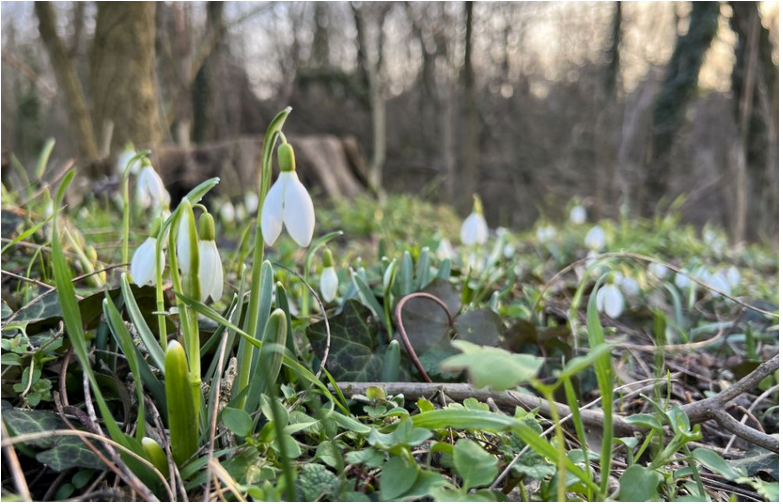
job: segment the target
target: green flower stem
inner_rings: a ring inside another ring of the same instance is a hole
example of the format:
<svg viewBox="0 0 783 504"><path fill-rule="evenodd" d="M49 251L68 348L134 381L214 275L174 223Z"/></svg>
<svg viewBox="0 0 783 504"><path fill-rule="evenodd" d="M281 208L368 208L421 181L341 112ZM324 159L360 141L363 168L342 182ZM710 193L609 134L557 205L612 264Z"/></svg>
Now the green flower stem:
<svg viewBox="0 0 783 504"><path fill-rule="evenodd" d="M123 265L127 265L129 261L129 245L130 223L130 207L129 184L129 169L126 169L123 173L123 183L122 187L123 201L123 231L122 254L122 261Z"/></svg>
<svg viewBox="0 0 783 504"><path fill-rule="evenodd" d="M272 163L272 155L275 144L280 136L281 130L291 110L290 106L279 113L273 120L266 133L264 142L259 197L259 201L255 226L256 230L254 240L252 277L248 313L246 321L246 332L256 339L258 337L257 333L259 318L259 302L261 294L261 281L262 267L264 260L264 244L261 224L263 203L271 181ZM240 379L237 390L242 391L248 384L250 374L244 382ZM237 407L244 408L245 400L243 399Z"/></svg>
<svg viewBox="0 0 783 504"><path fill-rule="evenodd" d="M565 445L565 438L554 398L552 387L540 387L539 390L546 399L549 404L551 415L551 420L555 427L555 437L557 444L558 453L557 468L558 472L557 493L557 500L561 502L566 502L566 461L567 457Z"/></svg>

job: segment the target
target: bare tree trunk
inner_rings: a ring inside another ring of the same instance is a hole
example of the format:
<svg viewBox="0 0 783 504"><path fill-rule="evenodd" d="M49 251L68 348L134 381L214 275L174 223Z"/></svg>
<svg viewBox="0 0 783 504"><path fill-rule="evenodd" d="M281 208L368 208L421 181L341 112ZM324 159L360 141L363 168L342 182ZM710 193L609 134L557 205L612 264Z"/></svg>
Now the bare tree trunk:
<svg viewBox="0 0 783 504"><path fill-rule="evenodd" d="M154 146L160 141L161 135L154 80L155 6L153 2L99 2L95 33L90 59L91 76L95 123L101 126L110 120L114 125L112 145L115 149L130 141L143 146Z"/></svg>
<svg viewBox="0 0 783 504"><path fill-rule="evenodd" d="M652 215L661 199L666 196L671 168L670 154L675 142L676 135L685 120L686 108L697 87L699 73L705 54L717 32L720 9L720 2L691 2L690 25L687 34L679 38L668 64L663 86L657 97L653 112L651 159L645 178L644 196L646 213Z"/></svg>
<svg viewBox="0 0 783 504"><path fill-rule="evenodd" d="M39 31L47 49L51 63L54 69L57 81L64 94L66 108L73 121L81 156L92 160L99 156L98 148L83 89L63 42L57 33L57 23L56 14L51 2L35 2L35 10L39 23Z"/></svg>
<svg viewBox="0 0 783 504"><path fill-rule="evenodd" d="M462 70L463 92L463 118L464 122L463 167L460 179L460 190L456 202L459 210L465 212L471 208L471 196L477 189L478 170L480 152L478 122L478 113L476 100L475 77L472 62L473 34L473 2L468 0L465 4L465 40L464 65Z"/></svg>

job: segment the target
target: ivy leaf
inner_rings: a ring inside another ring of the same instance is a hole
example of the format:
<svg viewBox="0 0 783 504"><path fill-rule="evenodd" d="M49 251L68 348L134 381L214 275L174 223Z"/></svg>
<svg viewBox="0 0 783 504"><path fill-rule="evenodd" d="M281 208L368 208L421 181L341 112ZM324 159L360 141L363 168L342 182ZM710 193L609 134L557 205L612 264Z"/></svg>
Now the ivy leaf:
<svg viewBox="0 0 783 504"><path fill-rule="evenodd" d="M37 447L45 450L36 454L36 460L51 467L55 471L60 472L75 468L83 468L104 470L105 466L97 456L76 436L50 436L29 441L27 445ZM21 410L11 407L9 403L3 401L2 411L3 419L13 435L19 435L61 429L68 429L68 427L57 415L50 411L40 410Z"/></svg>
<svg viewBox="0 0 783 504"><path fill-rule="evenodd" d="M488 453L476 443L465 439L460 439L456 444L453 455L454 464L459 474L463 480L463 488L468 489L483 486L490 484L498 474L498 461L495 456Z"/></svg>
<svg viewBox="0 0 783 504"><path fill-rule="evenodd" d="M331 318L329 322L331 333L331 346L326 365L334 379L338 381L379 381L381 374L386 345L380 345L378 337L379 326L370 310L357 300L349 300L345 305L341 314ZM307 335L317 356L322 356L325 350L326 340L326 328L324 322L319 322L307 328Z"/></svg>
<svg viewBox="0 0 783 504"><path fill-rule="evenodd" d="M419 356L428 350L448 344L451 328L448 323L448 317L442 308L433 300L421 297L408 300L403 307L401 314L404 327L412 346ZM459 293L446 281L437 278L420 292L428 293L438 298L444 302L453 316L458 312L461 303Z"/></svg>
<svg viewBox="0 0 783 504"><path fill-rule="evenodd" d="M474 385L479 388L488 387L497 390L508 390L536 376L543 362L542 358L524 354L512 354L502 349L476 345L470 342L457 340L451 343L464 353L450 358L442 362L442 368L448 371L456 371L467 370Z"/></svg>
<svg viewBox="0 0 783 504"><path fill-rule="evenodd" d="M511 470L518 476L526 476L541 481L554 476L556 470L556 466L548 462L539 454L531 450L520 458L514 465Z"/></svg>
<svg viewBox="0 0 783 504"><path fill-rule="evenodd" d="M754 447L749 450L743 458L734 460L730 464L740 470L747 471L748 476L755 476L760 473L764 472L768 474L777 481L779 480L779 455L760 447Z"/></svg>
<svg viewBox="0 0 783 504"><path fill-rule="evenodd" d="M499 316L488 308L483 308L464 313L455 319L455 328L457 331L459 339L481 345L488 346L497 346L500 341L500 337L503 329L503 325Z"/></svg>
<svg viewBox="0 0 783 504"><path fill-rule="evenodd" d="M660 474L654 471L637 464L634 464L627 468L620 479L620 491L618 500L622 502L637 502L656 501L660 500L657 489L663 478Z"/></svg>

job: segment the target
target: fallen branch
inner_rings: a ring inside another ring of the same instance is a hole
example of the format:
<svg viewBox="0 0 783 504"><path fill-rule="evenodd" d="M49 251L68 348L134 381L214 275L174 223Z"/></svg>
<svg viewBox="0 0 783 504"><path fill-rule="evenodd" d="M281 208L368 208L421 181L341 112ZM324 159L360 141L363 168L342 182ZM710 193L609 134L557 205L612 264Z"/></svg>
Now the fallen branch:
<svg viewBox="0 0 783 504"><path fill-rule="evenodd" d="M542 398L534 395L510 391L500 392L478 389L467 383L366 382L338 382L337 387L348 397L357 394L364 395L369 387L383 387L389 395L402 395L408 400L416 400L421 397L428 397L440 392L456 401L463 401L468 398L474 398L482 402L493 401L500 407L511 409L520 406L529 410L537 409L541 415L551 418L552 410L549 404ZM755 388L761 380L773 374L779 367L779 353L736 383L714 396L681 406L682 410L688 417L692 425L713 420L728 431L749 442L779 454L779 439L775 437L742 424L725 411L730 402L738 396ZM622 437L645 432L645 428L627 423L622 416L613 415L612 422L615 436ZM603 427L606 418L600 410L585 410L581 412L582 422L589 427ZM570 406L560 403L553 403L559 417L571 415Z"/></svg>

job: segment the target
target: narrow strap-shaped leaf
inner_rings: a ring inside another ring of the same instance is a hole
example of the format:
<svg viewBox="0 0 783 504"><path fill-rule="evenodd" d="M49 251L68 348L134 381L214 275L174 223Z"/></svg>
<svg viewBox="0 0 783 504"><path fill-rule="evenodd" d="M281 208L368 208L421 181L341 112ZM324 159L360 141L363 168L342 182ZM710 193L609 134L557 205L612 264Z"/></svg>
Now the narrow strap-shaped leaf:
<svg viewBox="0 0 783 504"><path fill-rule="evenodd" d="M131 289L127 274L123 273L121 277L121 290L128 314L146 348L158 369L164 370L165 355L157 339L152 332L143 317Z"/></svg>

